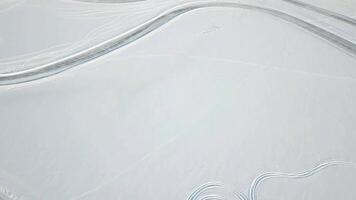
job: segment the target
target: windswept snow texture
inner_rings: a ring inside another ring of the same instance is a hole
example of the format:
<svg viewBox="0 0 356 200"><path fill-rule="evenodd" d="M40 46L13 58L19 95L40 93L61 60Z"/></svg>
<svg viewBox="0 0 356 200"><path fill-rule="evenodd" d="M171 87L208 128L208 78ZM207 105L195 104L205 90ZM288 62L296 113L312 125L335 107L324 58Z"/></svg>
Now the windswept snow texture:
<svg viewBox="0 0 356 200"><path fill-rule="evenodd" d="M321 200L355 200L356 196L356 135L356 89L355 26L332 16L284 1L231 1L154 0L120 3L102 3L61 0L46 1L28 0L1 4L0 23L0 74L1 80L0 95L0 200L116 200L120 199L137 200ZM324 0L311 0L310 4L344 16L353 17L344 10L353 10L337 3ZM339 5L333 10L329 5Z"/></svg>

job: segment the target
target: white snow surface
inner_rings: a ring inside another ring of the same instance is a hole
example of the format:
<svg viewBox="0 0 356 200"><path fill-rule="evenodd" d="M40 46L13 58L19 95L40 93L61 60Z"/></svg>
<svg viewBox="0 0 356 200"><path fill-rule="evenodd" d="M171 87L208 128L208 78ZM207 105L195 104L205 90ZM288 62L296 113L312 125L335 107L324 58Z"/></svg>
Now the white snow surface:
<svg viewBox="0 0 356 200"><path fill-rule="evenodd" d="M248 200L331 200L337 199L352 200L356 199L356 135L356 57L331 43L295 25L272 16L250 10L226 8L204 8L187 13L127 46L61 73L40 80L0 87L0 200L23 200L100 200L177 200L238 199L236 193L243 192ZM184 1L168 1L110 2L102 3L71 1L9 1L0 4L0 72L24 70L74 52L123 32ZM246 3L277 9L310 22L355 43L356 27L280 1L265 1L246 1ZM260 184L254 199L247 194L256 177L266 172L297 173L310 170L320 164L343 160L349 164L331 166L305 178L271 178ZM354 1L313 0L308 3L355 18L356 5ZM196 196L192 192L205 183L218 183L225 186L206 189Z"/></svg>

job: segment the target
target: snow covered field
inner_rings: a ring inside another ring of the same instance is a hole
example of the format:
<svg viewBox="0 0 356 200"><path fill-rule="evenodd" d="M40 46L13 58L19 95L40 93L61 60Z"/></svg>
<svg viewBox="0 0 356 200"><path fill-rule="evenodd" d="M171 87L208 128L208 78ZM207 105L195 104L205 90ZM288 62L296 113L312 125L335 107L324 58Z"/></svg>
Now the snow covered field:
<svg viewBox="0 0 356 200"><path fill-rule="evenodd" d="M96 199L117 200L206 200L210 199L281 200L354 200L356 196L356 135L356 26L352 20L356 18L356 3L352 1L315 0L306 2L309 7L299 5L283 0L230 1L154 0L124 2L120 1L60 0L45 1L35 0L4 0L0 5L0 200L64 200L71 199L92 200ZM326 13L315 10L313 6L324 9Z"/></svg>

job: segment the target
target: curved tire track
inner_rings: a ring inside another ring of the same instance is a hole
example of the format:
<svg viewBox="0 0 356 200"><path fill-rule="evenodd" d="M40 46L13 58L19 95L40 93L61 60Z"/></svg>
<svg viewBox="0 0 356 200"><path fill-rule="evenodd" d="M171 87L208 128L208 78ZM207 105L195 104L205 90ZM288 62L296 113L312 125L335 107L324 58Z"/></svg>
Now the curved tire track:
<svg viewBox="0 0 356 200"><path fill-rule="evenodd" d="M53 62L42 65L31 69L15 72L0 74L0 85L8 85L21 83L40 79L57 74L64 71L97 58L129 44L139 39L162 26L166 24L173 19L183 14L194 10L211 7L224 7L246 9L268 14L294 24L330 42L353 55L356 55L356 45L352 42L312 24L286 13L272 9L248 4L244 4L232 2L210 1L206 2L197 2L189 3L175 7L146 22L127 32L92 47Z"/></svg>

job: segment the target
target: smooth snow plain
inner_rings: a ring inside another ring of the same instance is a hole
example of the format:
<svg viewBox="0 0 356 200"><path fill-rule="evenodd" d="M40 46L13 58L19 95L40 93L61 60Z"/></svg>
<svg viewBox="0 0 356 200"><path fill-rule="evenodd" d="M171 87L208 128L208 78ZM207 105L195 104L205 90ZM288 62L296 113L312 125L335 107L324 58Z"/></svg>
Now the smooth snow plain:
<svg viewBox="0 0 356 200"><path fill-rule="evenodd" d="M210 199L281 200L332 200L336 199L353 200L356 196L356 146L356 56L348 49L292 23L268 14L248 9L211 7L194 10L179 16L131 43L75 66L65 71L36 80L0 85L0 200L22 199L26 200L105 199L206 200ZM0 48L0 76L9 73L21 73L85 50L132 29L166 11L180 5L197 1L146 1L128 2L116 1L94 2L72 1L7 0L0 4ZM356 40L356 26L284 1L270 0L266 1L244 1L240 3L278 10L310 23L354 44ZM354 19L355 3L351 1L314 0L305 2Z"/></svg>

